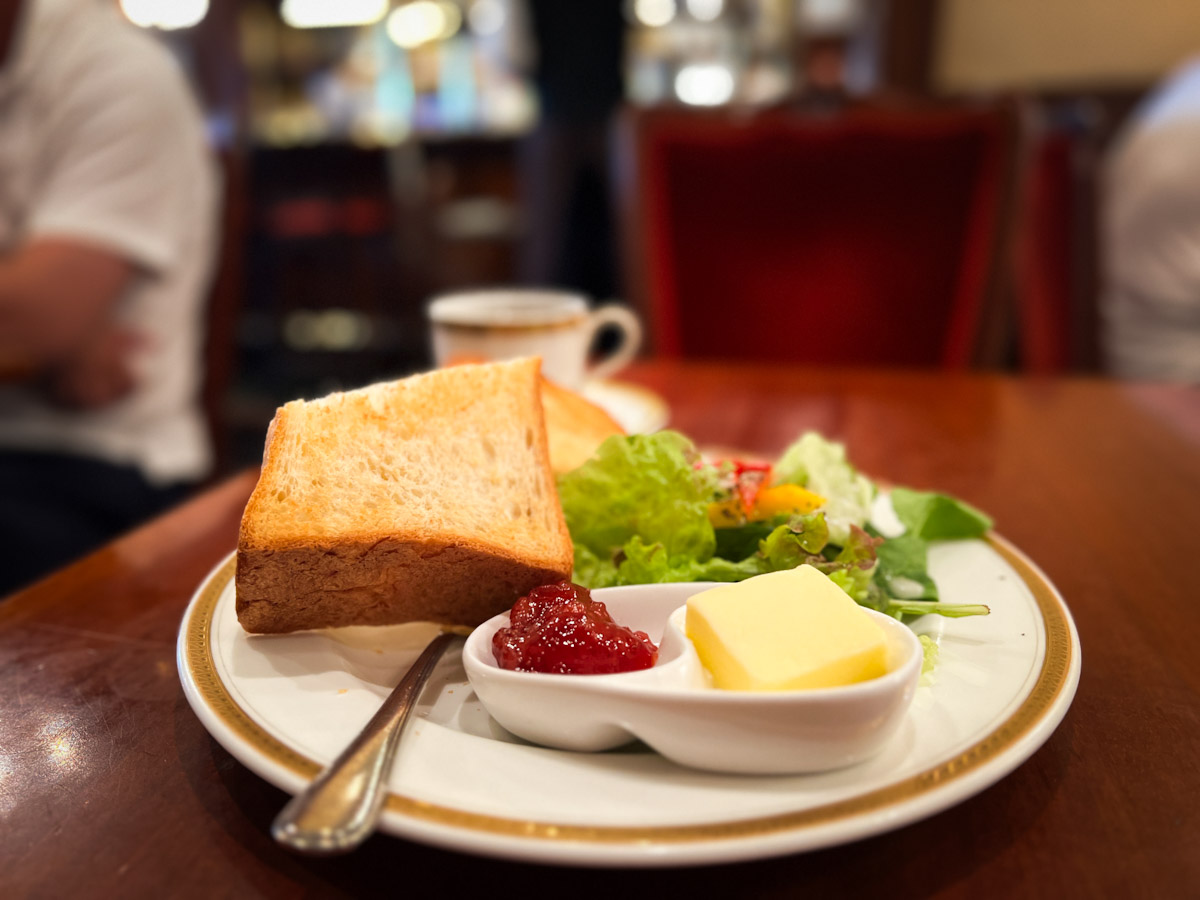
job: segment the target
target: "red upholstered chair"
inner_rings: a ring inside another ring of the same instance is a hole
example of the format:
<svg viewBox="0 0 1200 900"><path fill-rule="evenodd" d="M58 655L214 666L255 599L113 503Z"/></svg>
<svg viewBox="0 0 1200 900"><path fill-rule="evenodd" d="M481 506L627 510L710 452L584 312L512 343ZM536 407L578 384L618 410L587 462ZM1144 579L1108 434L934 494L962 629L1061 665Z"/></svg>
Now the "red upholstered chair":
<svg viewBox="0 0 1200 900"><path fill-rule="evenodd" d="M655 352L667 356L801 361L810 363L964 367L980 363L980 336L999 258L1015 142L1015 119L1005 107L849 109L822 116L788 110L739 117L735 114L668 111L629 113L617 181L623 184L631 294L648 318Z"/></svg>
<svg viewBox="0 0 1200 900"><path fill-rule="evenodd" d="M1073 262L1071 221L1074 199L1072 192L1071 161L1072 144L1066 135L1052 135L1035 141L1029 149L1020 181L1021 227L1016 229L1013 251L1017 286L1020 355L1023 368L1040 373L1058 372L1068 369L1071 363L1070 322Z"/></svg>
<svg viewBox="0 0 1200 900"><path fill-rule="evenodd" d="M1096 293L1095 177L1097 161L1093 134L1048 129L1036 124L1029 126L1019 173L1012 254L1015 288L1018 355L1021 369L1042 374L1099 370L1099 332Z"/></svg>

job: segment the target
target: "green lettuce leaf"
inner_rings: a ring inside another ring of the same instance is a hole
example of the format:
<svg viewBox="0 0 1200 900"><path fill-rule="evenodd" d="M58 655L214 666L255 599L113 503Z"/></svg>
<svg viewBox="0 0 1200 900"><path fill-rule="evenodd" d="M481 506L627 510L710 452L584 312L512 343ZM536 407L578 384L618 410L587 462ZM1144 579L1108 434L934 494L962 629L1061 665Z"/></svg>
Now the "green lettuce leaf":
<svg viewBox="0 0 1200 900"><path fill-rule="evenodd" d="M847 463L843 446L808 433L787 450L775 468L775 483L797 483L825 496L827 503L814 513L745 524L735 528L714 530L707 510L718 488L720 470L702 463L694 445L683 435L670 431L608 439L588 463L558 478L559 495L575 547L573 580L591 589L626 584L692 581L729 582L810 563L826 574L857 602L898 617L938 613L951 616L987 614L986 606L942 604L927 569L928 540L980 536L991 526L991 520L968 505L947 496L897 489L891 497L898 516L908 529L904 535L886 540L864 529L876 487Z"/></svg>
<svg viewBox="0 0 1200 900"><path fill-rule="evenodd" d="M674 582L726 582L739 581L765 571L761 560L753 555L740 563L714 556L705 562L683 557L670 558L661 542L647 543L635 535L618 553L619 563L614 568L617 585Z"/></svg>
<svg viewBox="0 0 1200 900"><path fill-rule="evenodd" d="M815 432L808 432L786 449L773 468L773 484L793 483L807 488L826 498L825 511L832 541L840 545L848 540L851 526L863 527L869 518L871 505L875 492L875 486L868 478L858 473L847 460L844 445L830 441Z"/></svg>
<svg viewBox="0 0 1200 900"><path fill-rule="evenodd" d="M590 461L558 478L558 489L566 521L576 549L576 581L590 588L613 583L628 583L619 574L620 566L630 561L629 542L636 536L640 542L632 552L639 557L629 571L641 566L651 566L647 571L669 571L690 562L707 562L715 552L716 539L706 511L714 489L713 468L694 466L700 457L690 440L675 432L664 431L650 435L614 436L604 442ZM657 544L666 557L650 564L648 553Z"/></svg>
<svg viewBox="0 0 1200 900"><path fill-rule="evenodd" d="M758 551L769 563L771 571L792 568L807 562L809 558L825 551L829 541L829 533L823 512L795 516L774 528L768 536L759 543Z"/></svg>
<svg viewBox="0 0 1200 900"><path fill-rule="evenodd" d="M797 516L773 529L752 552L738 559L715 555L706 560L670 556L662 543L648 543L637 535L625 544L617 555L619 561L613 568L617 584L633 584L690 581L733 582L774 571L793 568L806 562L835 566L817 554L826 547L827 537L823 516L817 513L804 516ZM607 577L608 573L602 570L598 570L602 577Z"/></svg>
<svg viewBox="0 0 1200 900"><path fill-rule="evenodd" d="M958 617L989 614L988 606L980 604L951 604L940 602L937 586L928 571L928 542L916 534L906 532L901 536L885 540L877 546L878 564L874 573L867 605L898 618L935 614L951 617Z"/></svg>
<svg viewBox="0 0 1200 900"><path fill-rule="evenodd" d="M927 564L928 554L928 542L916 534L906 533L900 536L886 540L877 546L878 566L873 578L890 597L908 600L938 600L938 588L928 572Z"/></svg>
<svg viewBox="0 0 1200 900"><path fill-rule="evenodd" d="M756 552L761 542L767 538L776 528L787 523L789 517L781 516L770 520L747 522L736 526L715 528L716 544L715 555L726 559L741 559Z"/></svg>
<svg viewBox="0 0 1200 900"><path fill-rule="evenodd" d="M993 522L989 516L965 502L941 493L916 491L905 488L896 488L891 491L891 502L898 518L908 532L926 540L965 539L982 537L992 528Z"/></svg>
<svg viewBox="0 0 1200 900"><path fill-rule="evenodd" d="M936 601L928 601L918 600L912 601L893 599L889 600L885 612L897 618L935 614L950 618L955 618L990 614L990 608L983 604L953 604Z"/></svg>
<svg viewBox="0 0 1200 900"><path fill-rule="evenodd" d="M602 559L586 547L578 543L574 544L574 559L572 581L592 589L615 586L620 583L617 566L612 558Z"/></svg>

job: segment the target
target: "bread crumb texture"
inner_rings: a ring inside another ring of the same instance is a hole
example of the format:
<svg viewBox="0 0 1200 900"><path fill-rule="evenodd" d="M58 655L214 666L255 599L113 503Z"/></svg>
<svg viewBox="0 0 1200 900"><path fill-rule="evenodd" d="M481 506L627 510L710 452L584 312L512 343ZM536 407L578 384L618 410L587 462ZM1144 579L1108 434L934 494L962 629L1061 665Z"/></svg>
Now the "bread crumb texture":
<svg viewBox="0 0 1200 900"><path fill-rule="evenodd" d="M385 624L422 619L470 625L504 609L524 591L544 581L570 576L571 547L550 467L536 358L511 362L453 367L309 401L294 401L279 409L269 430L260 479L247 505L239 538L237 582L239 620L251 631L292 630L336 624ZM442 599L423 596L438 590Z"/></svg>

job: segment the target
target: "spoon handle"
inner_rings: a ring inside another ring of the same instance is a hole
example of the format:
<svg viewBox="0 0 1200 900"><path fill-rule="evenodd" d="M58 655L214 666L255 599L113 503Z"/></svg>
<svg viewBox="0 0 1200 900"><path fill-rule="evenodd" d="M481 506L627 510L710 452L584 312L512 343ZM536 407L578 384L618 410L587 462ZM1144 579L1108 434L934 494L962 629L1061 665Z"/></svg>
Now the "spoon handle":
<svg viewBox="0 0 1200 900"><path fill-rule="evenodd" d="M453 646L462 645L462 636L443 632L430 642L364 729L327 769L286 805L273 822L272 834L277 841L290 848L307 854L328 855L347 852L357 847L374 831L385 795L384 785L405 723L422 689L442 655Z"/></svg>

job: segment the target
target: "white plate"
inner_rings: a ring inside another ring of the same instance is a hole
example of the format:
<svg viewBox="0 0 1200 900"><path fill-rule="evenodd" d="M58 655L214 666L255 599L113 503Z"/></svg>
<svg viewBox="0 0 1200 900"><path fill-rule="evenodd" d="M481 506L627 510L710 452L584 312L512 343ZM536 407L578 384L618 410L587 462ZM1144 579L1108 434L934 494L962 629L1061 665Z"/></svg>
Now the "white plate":
<svg viewBox="0 0 1200 900"><path fill-rule="evenodd" d="M1013 770L1047 739L1069 708L1080 673L1078 636L1064 601L1041 572L1011 545L998 539L935 545L929 563L947 601L987 603L992 616L952 620L926 616L916 627L939 640L940 658L933 683L919 688L906 723L879 756L853 767L812 776L745 776L709 774L676 766L638 745L596 754L543 749L514 739L489 718L470 688L458 659L443 660L400 746L381 827L387 833L464 852L557 864L648 866L707 864L774 856L843 843L900 827L971 797ZM426 626L251 637L235 621L232 554L213 571L194 595L183 620L178 642L178 664L186 696L206 728L229 752L262 777L290 793L300 790L361 728L433 632Z"/></svg>
<svg viewBox="0 0 1200 900"><path fill-rule="evenodd" d="M669 420L669 407L659 395L641 386L612 380L591 380L580 389L583 396L608 412L627 433L632 434L655 432L665 427Z"/></svg>

